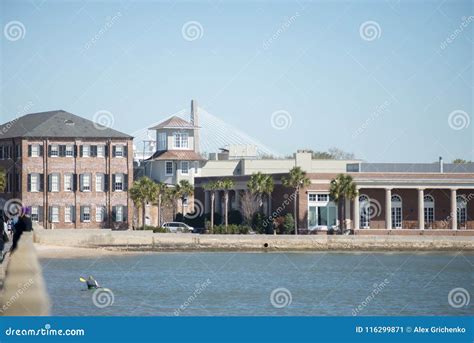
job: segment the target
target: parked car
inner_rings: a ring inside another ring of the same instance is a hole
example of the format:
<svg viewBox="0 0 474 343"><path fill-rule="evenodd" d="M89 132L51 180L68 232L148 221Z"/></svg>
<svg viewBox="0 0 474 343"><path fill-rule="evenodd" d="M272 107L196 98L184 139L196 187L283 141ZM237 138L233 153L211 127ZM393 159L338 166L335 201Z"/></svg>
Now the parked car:
<svg viewBox="0 0 474 343"><path fill-rule="evenodd" d="M166 222L161 226L173 233L181 232L185 233L194 231L194 228L190 226L185 223L181 222Z"/></svg>

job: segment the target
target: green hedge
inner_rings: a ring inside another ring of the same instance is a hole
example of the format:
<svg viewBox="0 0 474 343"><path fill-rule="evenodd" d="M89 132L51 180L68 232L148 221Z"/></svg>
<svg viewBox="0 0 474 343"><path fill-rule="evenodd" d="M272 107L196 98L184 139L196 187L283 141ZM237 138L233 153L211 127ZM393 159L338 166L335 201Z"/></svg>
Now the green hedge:
<svg viewBox="0 0 474 343"><path fill-rule="evenodd" d="M232 224L227 226L227 231L225 225L220 225L214 226L213 231L212 229L212 234L247 234L249 233L251 229L249 226L243 225L238 225Z"/></svg>

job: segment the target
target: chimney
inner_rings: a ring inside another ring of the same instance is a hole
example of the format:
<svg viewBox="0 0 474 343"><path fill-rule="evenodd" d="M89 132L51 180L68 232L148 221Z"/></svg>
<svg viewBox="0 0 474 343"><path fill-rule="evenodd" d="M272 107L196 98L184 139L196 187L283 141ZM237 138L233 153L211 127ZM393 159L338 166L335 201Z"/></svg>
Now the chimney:
<svg viewBox="0 0 474 343"><path fill-rule="evenodd" d="M439 172L442 173L444 172L444 164L443 159L440 155L439 160Z"/></svg>
<svg viewBox="0 0 474 343"><path fill-rule="evenodd" d="M199 127L199 122L198 107L197 103L195 100L191 100L191 107L190 120L191 124L195 126L194 133L194 151L199 154L200 149L199 130L198 125Z"/></svg>

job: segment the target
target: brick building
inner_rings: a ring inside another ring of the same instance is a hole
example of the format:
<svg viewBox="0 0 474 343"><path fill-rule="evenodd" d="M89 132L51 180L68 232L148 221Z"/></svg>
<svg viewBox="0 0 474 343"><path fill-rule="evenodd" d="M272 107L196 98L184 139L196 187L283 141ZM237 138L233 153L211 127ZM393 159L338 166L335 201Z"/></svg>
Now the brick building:
<svg viewBox="0 0 474 343"><path fill-rule="evenodd" d="M131 227L132 203L129 197L128 186L133 181L133 137L61 110L26 115L0 126L0 169L5 170L7 183L4 192L0 194L4 210L8 210L8 206L15 203L30 207L32 220L47 228L103 228L126 229Z"/></svg>
<svg viewBox="0 0 474 343"><path fill-rule="evenodd" d="M272 175L275 186L269 211L267 202L263 203L263 212L273 217L293 212L293 201L297 201L298 227L300 232L315 233L340 226L338 212L343 209L332 201L329 195L330 182L340 173L348 173L353 177L359 195L353 200L346 200L344 218L348 228L354 229L359 234L369 233L418 234L422 229L424 234L444 234L448 229L451 234L474 235L474 163L455 164L451 163L444 163L442 159L436 163L366 163L359 161L336 161L312 159L310 152L303 151L295 154L294 160L258 160L258 170L241 162L240 175L201 177L195 179L195 198L203 203L205 213L210 213L210 193L202 187L208 182L225 177L234 179L235 189L230 192L229 209L241 209L242 192L246 190L252 173L259 170ZM299 196L294 196L292 190L282 185L282 177L288 175L288 170L297 165L306 171L311 183L309 187L300 191ZM223 192L216 192L215 212L222 214L224 209Z"/></svg>

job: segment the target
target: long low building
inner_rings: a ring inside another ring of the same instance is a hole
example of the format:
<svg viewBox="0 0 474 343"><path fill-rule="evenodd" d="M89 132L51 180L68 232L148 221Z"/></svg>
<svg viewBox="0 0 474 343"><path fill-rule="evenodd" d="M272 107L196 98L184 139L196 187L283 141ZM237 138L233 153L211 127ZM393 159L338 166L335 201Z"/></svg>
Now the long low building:
<svg viewBox="0 0 474 343"><path fill-rule="evenodd" d="M303 152L296 153L293 164L307 171L307 176L311 181L310 186L300 191L299 196L292 196L292 190L282 185L282 179L288 172L271 173L275 186L271 199L270 212L266 201L263 205L263 211L271 218L293 212L293 201L297 201L298 226L300 232L308 231L313 232L339 226L338 214L341 209L330 197L329 190L331 180L341 173L349 174L353 177L359 195L351 201L347 199L344 208L346 226L359 232L369 229L422 230L428 229L451 230L474 230L474 163L455 164L445 163L440 159L439 163L366 163L358 161L335 162L315 160L311 158L311 152ZM252 175L247 174L228 177L234 180L235 187L230 193L229 208L241 210L242 193L247 190L247 184ZM224 176L213 176L195 178L195 197L203 203L205 213L210 213L210 195L204 186L209 182L224 178ZM216 212L222 214L224 209L223 192L216 192ZM267 160L266 168L271 170L271 161ZM275 165L282 163L276 159ZM331 166L331 170L327 171L327 166Z"/></svg>

